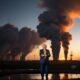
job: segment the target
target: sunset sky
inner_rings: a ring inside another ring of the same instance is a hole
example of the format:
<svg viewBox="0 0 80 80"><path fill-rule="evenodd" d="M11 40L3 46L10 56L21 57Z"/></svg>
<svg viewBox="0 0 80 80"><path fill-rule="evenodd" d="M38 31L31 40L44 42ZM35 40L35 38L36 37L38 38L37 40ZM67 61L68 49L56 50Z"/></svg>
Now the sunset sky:
<svg viewBox="0 0 80 80"><path fill-rule="evenodd" d="M16 25L19 29L26 26L31 28L35 30L36 30L36 27L39 23L37 18L39 14L43 12L43 10L38 7L37 2L39 0L0 0L0 26L6 24L6 23L10 23ZM73 26L69 31L72 35L73 38L70 45L69 55L69 57L72 51L73 53L73 58L79 60L80 60L80 19L76 17L75 19L74 17L74 24ZM28 55L28 59L34 59L34 57L36 57L35 59L38 59L39 58L38 54L40 47L36 49L34 51ZM61 47L60 58L60 59L64 59L63 52L62 48ZM49 50L50 48L50 41L46 42L46 45L47 43ZM34 56L35 55L37 54L37 56Z"/></svg>

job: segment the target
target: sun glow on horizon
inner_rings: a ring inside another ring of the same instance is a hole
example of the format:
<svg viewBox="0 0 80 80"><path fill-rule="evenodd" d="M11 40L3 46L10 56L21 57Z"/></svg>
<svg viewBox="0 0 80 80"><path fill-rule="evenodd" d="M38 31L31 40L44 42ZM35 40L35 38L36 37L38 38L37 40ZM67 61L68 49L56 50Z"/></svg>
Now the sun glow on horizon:
<svg viewBox="0 0 80 80"><path fill-rule="evenodd" d="M28 56L26 56L26 60L39 60L40 56L39 58L39 50L41 49L41 45L39 48L35 48L33 51L28 54ZM68 55L68 60L70 60L70 57L71 53L73 53L73 60L80 60L79 55L80 57L79 52L75 52L74 50L72 51L71 50L70 48ZM64 60L64 54L62 46L61 49L59 57L59 60ZM52 51L50 47L50 41L47 41L46 43L48 47L47 47L50 51L51 56L50 59L51 60L53 60L52 53Z"/></svg>

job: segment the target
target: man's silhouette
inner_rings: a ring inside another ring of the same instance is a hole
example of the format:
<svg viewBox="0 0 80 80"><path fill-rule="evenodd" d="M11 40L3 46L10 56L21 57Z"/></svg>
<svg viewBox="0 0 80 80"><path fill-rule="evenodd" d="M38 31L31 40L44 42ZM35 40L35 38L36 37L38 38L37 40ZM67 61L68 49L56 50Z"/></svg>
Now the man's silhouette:
<svg viewBox="0 0 80 80"><path fill-rule="evenodd" d="M46 45L44 43L42 47L44 48L40 50L40 68L42 79L43 80L44 80L44 74L46 71L46 80L48 80L48 67L50 54L49 50L48 50Z"/></svg>

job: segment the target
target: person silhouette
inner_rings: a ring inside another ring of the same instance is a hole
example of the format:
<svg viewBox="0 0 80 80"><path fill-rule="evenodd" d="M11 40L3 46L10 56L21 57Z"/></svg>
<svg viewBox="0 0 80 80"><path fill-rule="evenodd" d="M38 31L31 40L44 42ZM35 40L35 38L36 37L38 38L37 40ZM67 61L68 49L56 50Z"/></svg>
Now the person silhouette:
<svg viewBox="0 0 80 80"><path fill-rule="evenodd" d="M44 43L42 47L44 48L40 50L40 68L42 80L44 80L44 73L46 73L46 80L48 80L48 66L49 62L50 52L47 48L47 45L45 44Z"/></svg>

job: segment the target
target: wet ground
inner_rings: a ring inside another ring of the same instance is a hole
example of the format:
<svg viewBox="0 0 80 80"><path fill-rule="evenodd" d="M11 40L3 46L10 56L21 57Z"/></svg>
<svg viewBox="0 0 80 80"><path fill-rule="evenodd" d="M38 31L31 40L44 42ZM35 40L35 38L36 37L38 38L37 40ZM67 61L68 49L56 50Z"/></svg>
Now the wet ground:
<svg viewBox="0 0 80 80"><path fill-rule="evenodd" d="M21 74L19 75L14 75L2 77L0 77L0 80L41 80L41 75L39 74L28 74L30 75L25 74ZM80 74L49 74L48 76L48 80L80 80ZM46 80L45 76L44 79L45 80Z"/></svg>

